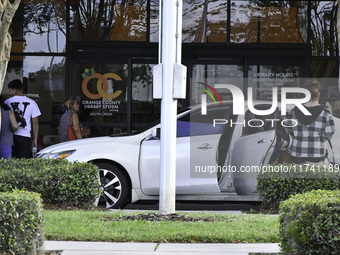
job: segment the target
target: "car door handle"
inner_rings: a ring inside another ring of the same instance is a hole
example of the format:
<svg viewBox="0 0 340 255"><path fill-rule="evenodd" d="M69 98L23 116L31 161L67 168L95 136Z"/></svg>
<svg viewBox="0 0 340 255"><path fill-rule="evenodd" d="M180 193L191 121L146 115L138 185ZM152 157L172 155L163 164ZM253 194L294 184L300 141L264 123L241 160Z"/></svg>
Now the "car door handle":
<svg viewBox="0 0 340 255"><path fill-rule="evenodd" d="M210 149L214 147L212 144L205 143L203 144L198 146L197 149L200 149L205 150Z"/></svg>
<svg viewBox="0 0 340 255"><path fill-rule="evenodd" d="M268 141L264 138L262 139L257 142L258 144L262 143L266 143Z"/></svg>

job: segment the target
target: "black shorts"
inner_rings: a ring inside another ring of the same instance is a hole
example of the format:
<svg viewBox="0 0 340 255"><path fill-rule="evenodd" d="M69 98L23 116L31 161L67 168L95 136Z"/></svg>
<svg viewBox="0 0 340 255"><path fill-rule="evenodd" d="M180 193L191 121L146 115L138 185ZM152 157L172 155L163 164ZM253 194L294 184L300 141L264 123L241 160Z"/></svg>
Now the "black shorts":
<svg viewBox="0 0 340 255"><path fill-rule="evenodd" d="M292 162L296 164L301 164L306 162L307 161L311 162L316 163L324 161L325 157L316 158L304 157L296 157L292 156Z"/></svg>
<svg viewBox="0 0 340 255"><path fill-rule="evenodd" d="M14 144L12 148L12 157L19 158L31 158L32 156L31 150L32 142L30 137L27 137L15 135L13 136L14 140Z"/></svg>

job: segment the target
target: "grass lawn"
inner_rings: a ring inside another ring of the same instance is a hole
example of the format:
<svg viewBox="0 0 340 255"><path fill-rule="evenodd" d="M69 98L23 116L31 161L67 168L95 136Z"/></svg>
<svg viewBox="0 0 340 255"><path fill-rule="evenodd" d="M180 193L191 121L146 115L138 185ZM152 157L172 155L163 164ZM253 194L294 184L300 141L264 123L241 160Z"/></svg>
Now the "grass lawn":
<svg viewBox="0 0 340 255"><path fill-rule="evenodd" d="M234 215L230 214L196 213L185 213L177 212L177 214L187 217L193 217L206 218L211 221L193 221L189 222L185 221L166 221L128 220L117 220L117 218L129 215L137 215L142 213L129 213L121 211L117 211L113 212L96 210L92 211L72 210L59 211L49 210L43 210L45 239L50 240L95 241L126 242L156 242L207 243L237 243L241 242L254 243L264 243L279 242L278 238L279 232L279 225L277 216L259 214L238 214Z"/></svg>

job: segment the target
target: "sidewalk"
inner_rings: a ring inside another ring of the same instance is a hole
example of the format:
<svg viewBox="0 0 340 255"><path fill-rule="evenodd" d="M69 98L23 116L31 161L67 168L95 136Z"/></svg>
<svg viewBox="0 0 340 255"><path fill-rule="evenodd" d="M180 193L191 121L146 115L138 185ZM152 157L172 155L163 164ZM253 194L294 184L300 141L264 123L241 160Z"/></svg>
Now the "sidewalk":
<svg viewBox="0 0 340 255"><path fill-rule="evenodd" d="M159 244L155 243L137 243L129 242L125 243L103 242L84 242L62 241L46 241L44 244L43 250L47 251L58 250L63 250L62 255L158 255L182 255L187 254L210 255L247 255L250 253L279 253L280 249L279 244L275 243L269 243L261 244L257 243L253 244L212 244L196 243L198 244L168 243L163 243Z"/></svg>

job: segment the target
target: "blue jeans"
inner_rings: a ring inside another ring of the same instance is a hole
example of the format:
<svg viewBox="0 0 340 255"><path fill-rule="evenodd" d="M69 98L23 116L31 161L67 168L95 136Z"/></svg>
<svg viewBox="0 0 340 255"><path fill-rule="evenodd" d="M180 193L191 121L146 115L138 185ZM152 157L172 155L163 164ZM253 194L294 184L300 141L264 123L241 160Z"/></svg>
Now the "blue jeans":
<svg viewBox="0 0 340 255"><path fill-rule="evenodd" d="M12 146L10 145L4 144L0 144L0 158L8 159L11 158L12 154Z"/></svg>

